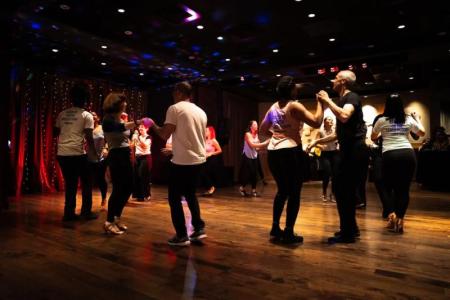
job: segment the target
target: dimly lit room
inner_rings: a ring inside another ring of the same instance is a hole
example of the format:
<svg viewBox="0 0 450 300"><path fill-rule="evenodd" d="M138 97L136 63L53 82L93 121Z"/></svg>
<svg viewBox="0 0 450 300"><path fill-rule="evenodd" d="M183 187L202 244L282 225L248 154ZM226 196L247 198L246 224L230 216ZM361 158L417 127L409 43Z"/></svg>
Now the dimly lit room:
<svg viewBox="0 0 450 300"><path fill-rule="evenodd" d="M450 35L450 9L445 1L371 0L364 1L300 0L222 1L18 0L5 3L0 13L1 109L6 115L0 120L0 299L434 299L450 298Z"/></svg>

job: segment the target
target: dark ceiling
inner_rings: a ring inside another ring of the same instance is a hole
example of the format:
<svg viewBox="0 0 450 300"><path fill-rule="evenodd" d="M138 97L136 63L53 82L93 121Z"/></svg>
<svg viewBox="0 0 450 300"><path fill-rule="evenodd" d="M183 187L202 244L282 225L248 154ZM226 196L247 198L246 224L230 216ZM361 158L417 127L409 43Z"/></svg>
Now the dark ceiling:
<svg viewBox="0 0 450 300"><path fill-rule="evenodd" d="M14 44L12 49L15 60L80 76L94 76L134 85L163 88L181 79L215 82L224 86L267 92L273 87L278 75L292 75L300 81L309 81L322 88L328 85L327 80L335 75L337 69L353 68L358 76L359 88L362 93L391 90L425 88L436 82L448 82L450 63L450 12L446 1L415 1L349 0L345 1L327 0L268 0L214 1L199 0L175 1L64 0L60 1L27 1L12 16ZM200 14L200 19L188 22L184 19L190 16L187 7ZM117 9L125 9L122 14Z"/></svg>

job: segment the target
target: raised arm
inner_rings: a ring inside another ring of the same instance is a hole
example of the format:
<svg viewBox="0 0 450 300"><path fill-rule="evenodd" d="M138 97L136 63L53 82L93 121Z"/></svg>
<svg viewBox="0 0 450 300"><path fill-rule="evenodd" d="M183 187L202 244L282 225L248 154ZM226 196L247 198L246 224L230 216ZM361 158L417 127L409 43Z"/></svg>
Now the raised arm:
<svg viewBox="0 0 450 300"><path fill-rule="evenodd" d="M353 104L345 104L343 108L340 107L333 102L329 96L327 92L322 90L317 95L319 99L320 100L329 107L338 120L342 122L342 123L346 123L350 118L354 112L355 108Z"/></svg>

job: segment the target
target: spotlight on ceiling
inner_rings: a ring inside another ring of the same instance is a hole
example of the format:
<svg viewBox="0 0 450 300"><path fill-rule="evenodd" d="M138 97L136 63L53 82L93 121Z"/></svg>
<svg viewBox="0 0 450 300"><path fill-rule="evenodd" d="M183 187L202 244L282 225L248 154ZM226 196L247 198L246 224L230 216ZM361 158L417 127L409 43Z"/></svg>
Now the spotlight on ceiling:
<svg viewBox="0 0 450 300"><path fill-rule="evenodd" d="M281 74L276 74L276 77L281 77Z"/></svg>
<svg viewBox="0 0 450 300"><path fill-rule="evenodd" d="M280 51L277 49L273 49L272 52L274 53L278 53Z"/></svg>
<svg viewBox="0 0 450 300"><path fill-rule="evenodd" d="M124 33L124 34L129 36L133 35L133 32L130 30L126 30Z"/></svg>
<svg viewBox="0 0 450 300"><path fill-rule="evenodd" d="M125 13L125 9L120 8L116 10L118 11L117 12L122 14Z"/></svg>
<svg viewBox="0 0 450 300"><path fill-rule="evenodd" d="M144 76L144 73L142 72L139 73L140 76Z"/></svg>
<svg viewBox="0 0 450 300"><path fill-rule="evenodd" d="M219 36L218 35L217 40L221 41L225 39L221 36Z"/></svg>
<svg viewBox="0 0 450 300"><path fill-rule="evenodd" d="M337 40L334 38L329 38L330 43L331 42L335 42Z"/></svg>
<svg viewBox="0 0 450 300"><path fill-rule="evenodd" d="M309 13L311 14L308 14L309 19L310 18L314 18L316 15L313 13Z"/></svg>
<svg viewBox="0 0 450 300"><path fill-rule="evenodd" d="M53 47L52 52L57 53L59 52L59 50L55 48L54 49Z"/></svg>
<svg viewBox="0 0 450 300"><path fill-rule="evenodd" d="M397 28L399 29L402 29L406 28L406 25L402 24L400 26L399 24Z"/></svg>
<svg viewBox="0 0 450 300"><path fill-rule="evenodd" d="M108 48L107 45L102 45L101 48L103 49L107 49Z"/></svg>
<svg viewBox="0 0 450 300"><path fill-rule="evenodd" d="M66 11L71 9L71 7L70 6L65 4L61 4L60 7L62 10L66 10Z"/></svg>
<svg viewBox="0 0 450 300"><path fill-rule="evenodd" d="M107 65L106 62L101 62L102 67L103 66L106 66Z"/></svg>
<svg viewBox="0 0 450 300"><path fill-rule="evenodd" d="M226 58L225 60L226 62L230 62L232 60L230 58Z"/></svg>
<svg viewBox="0 0 450 300"><path fill-rule="evenodd" d="M204 29L204 26L203 25L199 25L198 24L197 29L202 30Z"/></svg>

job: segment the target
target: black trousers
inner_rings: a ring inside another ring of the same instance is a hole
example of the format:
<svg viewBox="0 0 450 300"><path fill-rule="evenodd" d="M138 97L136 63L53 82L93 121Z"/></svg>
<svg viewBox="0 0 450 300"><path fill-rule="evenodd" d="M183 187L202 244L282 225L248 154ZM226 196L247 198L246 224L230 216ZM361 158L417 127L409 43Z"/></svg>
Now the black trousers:
<svg viewBox="0 0 450 300"><path fill-rule="evenodd" d="M252 189L256 189L257 182L258 166L258 158L253 159L249 158L244 154L243 153L241 160L241 164L239 176L241 186L245 187L248 183L250 183L252 187Z"/></svg>
<svg viewBox="0 0 450 300"><path fill-rule="evenodd" d="M327 195L327 190L330 179L331 177L332 179L332 193L335 194L336 186L334 178L335 177L338 157L338 152L339 151L336 150L332 151L322 151L321 154L320 161L322 172L322 187L323 195Z"/></svg>
<svg viewBox="0 0 450 300"><path fill-rule="evenodd" d="M101 193L102 200L106 199L107 191L108 186L106 181L105 176L107 165L107 164L106 160L101 160L101 161L93 163L91 163L91 168L93 171L95 181Z"/></svg>
<svg viewBox="0 0 450 300"><path fill-rule="evenodd" d="M388 212L394 212L399 218L403 218L406 212L409 202L409 191L416 165L416 157L413 149L399 149L397 150L387 151L383 153L382 162L383 172L388 198Z"/></svg>
<svg viewBox="0 0 450 300"><path fill-rule="evenodd" d="M201 170L201 179L203 184L206 188L210 188L213 186L217 186L219 173L221 168L221 164L222 156L220 155L214 155L209 157L208 156L206 163L201 166L203 166Z"/></svg>
<svg viewBox="0 0 450 300"><path fill-rule="evenodd" d="M277 193L274 199L273 210L273 224L279 224L280 220L286 202L287 200L286 219L286 228L293 229L299 212L300 204L300 197L303 179L304 168L307 168L303 155L303 151L301 147L297 147L293 148L286 148L278 150L268 150L268 159L269 167L276 182L277 186Z"/></svg>
<svg viewBox="0 0 450 300"><path fill-rule="evenodd" d="M57 159L61 168L65 184L65 202L64 215L69 217L75 215L76 201L76 197L79 179L81 180L82 196L82 201L81 214L87 214L91 213L92 205L92 175L87 158L87 155L80 155L76 156L57 156Z"/></svg>
<svg viewBox="0 0 450 300"><path fill-rule="evenodd" d="M386 188L383 177L382 170L382 158L381 149L375 148L377 149L371 149L370 154L371 152L372 168L372 178L382 205L382 213L383 217L387 217L390 213L389 208L388 198Z"/></svg>
<svg viewBox="0 0 450 300"><path fill-rule="evenodd" d="M357 198L356 194L361 185L361 182L367 177L368 159L369 155L367 146L363 140L358 140L351 143L340 145L339 158L338 165L336 169L336 195L337 207L340 219L340 228L341 232L344 237L352 237L354 233L358 230L355 214L356 198Z"/></svg>
<svg viewBox="0 0 450 300"><path fill-rule="evenodd" d="M133 171L130 156L130 149L128 148L115 148L110 150L108 156L108 164L110 172L112 184L112 192L109 198L108 205L108 209L107 222L113 222L115 217L120 217L125 206L132 192L133 184Z"/></svg>
<svg viewBox="0 0 450 300"><path fill-rule="evenodd" d="M264 181L265 180L265 176L263 171L261 161L260 156L258 153L257 160L257 164L258 174L260 177L260 179Z"/></svg>
<svg viewBox="0 0 450 300"><path fill-rule="evenodd" d="M187 202L191 215L191 221L195 231L205 228L205 222L201 219L200 208L196 194L196 186L201 169L204 165L178 165L171 163L170 168L168 191L168 196L171 213L172 222L178 237L187 237L187 230L185 224L185 218L182 203L182 196L184 196Z"/></svg>
<svg viewBox="0 0 450 300"><path fill-rule="evenodd" d="M140 156L136 156L134 170L134 186L133 197L140 199L148 197L151 195L151 190L150 183L151 177L152 155L141 155Z"/></svg>

